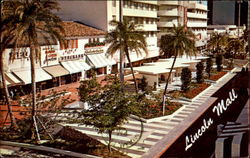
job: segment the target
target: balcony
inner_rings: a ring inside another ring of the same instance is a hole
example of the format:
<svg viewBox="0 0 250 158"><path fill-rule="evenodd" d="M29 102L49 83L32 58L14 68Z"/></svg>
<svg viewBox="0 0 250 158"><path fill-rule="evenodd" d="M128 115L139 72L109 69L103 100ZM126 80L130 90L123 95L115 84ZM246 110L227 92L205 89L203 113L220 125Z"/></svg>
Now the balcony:
<svg viewBox="0 0 250 158"><path fill-rule="evenodd" d="M159 22L157 23L158 27L173 27L174 25L178 26L178 23L175 21L171 22Z"/></svg>
<svg viewBox="0 0 250 158"><path fill-rule="evenodd" d="M139 2L149 4L157 5L157 1L151 1L145 0L147 1L143 0L145 1L141 0L134 0L135 2Z"/></svg>
<svg viewBox="0 0 250 158"><path fill-rule="evenodd" d="M155 24L142 24L138 26L138 29L145 31L157 31L157 25Z"/></svg>
<svg viewBox="0 0 250 158"><path fill-rule="evenodd" d="M176 9L178 8L166 11L158 11L158 16L179 16L178 13L178 9Z"/></svg>
<svg viewBox="0 0 250 158"><path fill-rule="evenodd" d="M208 11L207 6L207 5L197 3L193 2L194 3L189 3L188 8L193 9L197 9L201 10Z"/></svg>
<svg viewBox="0 0 250 158"><path fill-rule="evenodd" d="M207 14L200 14L189 12L187 14L188 18L191 18L202 19L206 20L207 18Z"/></svg>
<svg viewBox="0 0 250 158"><path fill-rule="evenodd" d="M161 5L177 5L175 6L179 5L179 1L178 0L174 1L170 1L166 0L167 1L158 1L158 4Z"/></svg>
<svg viewBox="0 0 250 158"><path fill-rule="evenodd" d="M153 18L157 18L157 11L145 10L141 10L129 8L123 8L123 15L126 16L130 16L135 17L133 16L140 17L146 17Z"/></svg>
<svg viewBox="0 0 250 158"><path fill-rule="evenodd" d="M202 28L207 27L207 23L206 22L202 23L198 22L188 22L187 25L187 27L193 27L197 28L201 27Z"/></svg>

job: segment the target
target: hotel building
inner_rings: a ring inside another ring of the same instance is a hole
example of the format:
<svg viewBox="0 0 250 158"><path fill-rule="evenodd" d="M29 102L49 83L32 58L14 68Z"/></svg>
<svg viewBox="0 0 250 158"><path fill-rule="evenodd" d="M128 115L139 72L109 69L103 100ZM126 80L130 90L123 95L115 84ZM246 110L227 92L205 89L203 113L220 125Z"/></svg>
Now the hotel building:
<svg viewBox="0 0 250 158"><path fill-rule="evenodd" d="M197 37L196 46L196 47L200 47L205 45L207 38L207 5L194 1L158 1L159 8L158 12L159 22L157 23L159 31L158 37L160 40L160 36L164 34L164 32L175 25L177 26L180 25L184 26L183 25L192 30Z"/></svg>
<svg viewBox="0 0 250 158"><path fill-rule="evenodd" d="M61 10L56 14L64 20L75 21L80 21L80 22L102 30L107 32L113 29L113 26L109 25L110 20L119 20L119 0L105 1L80 1L82 0L74 1L70 1L62 0L58 2L60 3ZM148 55L144 54L137 56L135 52L130 52L131 61L132 61L134 65L140 65L144 59L151 59L159 56L159 49L157 46L157 19L158 21L157 12L158 8L157 1L141 1L137 0L135 1L123 1L122 8L123 20L132 21L136 24L138 24L138 29L144 32L144 36L146 37L147 46L148 50ZM119 52L113 58L119 63Z"/></svg>

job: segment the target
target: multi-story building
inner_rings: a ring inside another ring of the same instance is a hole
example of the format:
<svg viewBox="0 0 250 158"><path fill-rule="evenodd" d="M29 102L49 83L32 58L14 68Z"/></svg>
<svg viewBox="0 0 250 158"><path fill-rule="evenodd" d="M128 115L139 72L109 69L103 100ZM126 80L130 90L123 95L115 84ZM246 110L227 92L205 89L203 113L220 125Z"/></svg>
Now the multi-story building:
<svg viewBox="0 0 250 158"><path fill-rule="evenodd" d="M112 58L105 55L105 50L107 49L103 42L105 34L105 32L79 23L74 22L64 21L62 24L65 31L65 42L62 43L55 41L49 45L47 42L39 38L39 43L41 46L41 56L37 61L35 67L36 77L35 79L38 89L45 89L69 83L75 82L88 77L88 70L92 69L96 71L97 75L110 74L113 69L113 71L117 69L117 64ZM8 88L18 90L21 96L23 94L28 94L31 89L31 82L30 55L30 47L23 47L15 50L11 48L6 49L4 53L4 65ZM10 58L16 59L11 62ZM21 94L21 88L23 92Z"/></svg>
<svg viewBox="0 0 250 158"><path fill-rule="evenodd" d="M159 7L158 16L159 18L158 27L160 31L158 35L158 39L162 35L163 35L166 30L176 25L176 26L181 25L191 29L197 37L196 46L199 47L205 45L205 42L207 38L207 6L198 2L194 1L158 1Z"/></svg>
<svg viewBox="0 0 250 158"><path fill-rule="evenodd" d="M57 14L64 20L77 21L84 23L107 32L113 29L113 26L109 25L110 20L119 20L119 16L120 10L119 5L120 5L118 0L106 1L85 1L80 0L76 1L71 1L61 0L59 2L61 9ZM157 57L159 54L159 50L157 46L157 12L158 8L157 1L144 1L137 0L133 1L123 1L122 8L123 20L132 21L139 26L138 29L144 32L146 38L148 50L148 55L144 54L137 56L135 52L130 52L131 60L134 62L145 59ZM118 52L117 55L114 55L114 59L118 62L119 58Z"/></svg>

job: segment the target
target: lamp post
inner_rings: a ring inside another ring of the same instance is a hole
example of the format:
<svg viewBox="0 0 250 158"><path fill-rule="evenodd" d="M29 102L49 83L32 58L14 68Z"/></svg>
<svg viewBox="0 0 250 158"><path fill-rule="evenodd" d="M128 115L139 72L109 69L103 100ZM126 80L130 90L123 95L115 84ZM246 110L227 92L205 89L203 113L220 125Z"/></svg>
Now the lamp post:
<svg viewBox="0 0 250 158"><path fill-rule="evenodd" d="M123 89L124 78L123 69L124 71L123 56L123 50L124 49L120 48L120 55L119 53L120 57L120 66L119 64L120 68L120 79L122 86ZM122 6L123 8L122 0L119 0L119 22L122 23L123 22L123 18L122 9L123 9ZM120 45L121 43L121 37L120 39Z"/></svg>
<svg viewBox="0 0 250 158"><path fill-rule="evenodd" d="M244 1L240 0L237 0L238 6L239 4L238 11L238 39L240 36L240 29L239 31L240 27L240 23L241 11L241 3Z"/></svg>

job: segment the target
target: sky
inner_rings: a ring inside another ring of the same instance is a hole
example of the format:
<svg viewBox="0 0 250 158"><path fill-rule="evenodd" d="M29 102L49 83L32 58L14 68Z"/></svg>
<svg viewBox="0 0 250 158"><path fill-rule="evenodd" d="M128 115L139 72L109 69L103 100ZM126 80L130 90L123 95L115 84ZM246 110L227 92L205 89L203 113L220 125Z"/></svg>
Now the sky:
<svg viewBox="0 0 250 158"><path fill-rule="evenodd" d="M214 1L214 3L213 8L214 6L213 15L213 23L216 24L221 24L221 25L225 24L232 25L234 24L235 8L235 1Z"/></svg>

